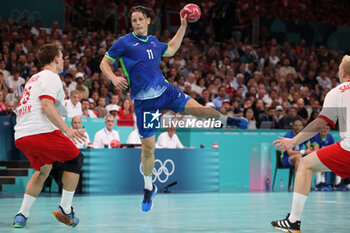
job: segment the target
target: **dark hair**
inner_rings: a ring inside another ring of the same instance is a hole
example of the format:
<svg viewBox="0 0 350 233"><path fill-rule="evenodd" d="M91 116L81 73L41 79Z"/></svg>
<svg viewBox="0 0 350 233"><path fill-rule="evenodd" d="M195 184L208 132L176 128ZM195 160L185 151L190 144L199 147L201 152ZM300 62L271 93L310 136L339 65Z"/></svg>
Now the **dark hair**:
<svg viewBox="0 0 350 233"><path fill-rule="evenodd" d="M81 100L81 103L86 102L90 103L88 99L84 98Z"/></svg>
<svg viewBox="0 0 350 233"><path fill-rule="evenodd" d="M138 11L143 13L146 17L146 18L150 18L151 20L150 25L152 25L156 23L156 16L153 10L150 8L143 6L140 5L132 7L129 13L129 17L131 22L132 16L133 13Z"/></svg>
<svg viewBox="0 0 350 233"><path fill-rule="evenodd" d="M16 73L20 73L20 69L17 67L13 67L11 71L12 74Z"/></svg>
<svg viewBox="0 0 350 233"><path fill-rule="evenodd" d="M53 61L56 56L59 56L59 51L63 49L62 48L58 43L48 43L50 44L46 44L42 45L36 55L36 57L41 65L43 66L49 64Z"/></svg>

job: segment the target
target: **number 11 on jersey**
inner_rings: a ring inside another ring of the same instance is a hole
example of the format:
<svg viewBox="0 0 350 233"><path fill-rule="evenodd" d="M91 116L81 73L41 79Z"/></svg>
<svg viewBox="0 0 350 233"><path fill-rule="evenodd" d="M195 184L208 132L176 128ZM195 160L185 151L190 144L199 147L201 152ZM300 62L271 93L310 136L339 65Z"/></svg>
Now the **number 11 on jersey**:
<svg viewBox="0 0 350 233"><path fill-rule="evenodd" d="M153 53L151 49L148 49L147 51L149 59L154 59Z"/></svg>

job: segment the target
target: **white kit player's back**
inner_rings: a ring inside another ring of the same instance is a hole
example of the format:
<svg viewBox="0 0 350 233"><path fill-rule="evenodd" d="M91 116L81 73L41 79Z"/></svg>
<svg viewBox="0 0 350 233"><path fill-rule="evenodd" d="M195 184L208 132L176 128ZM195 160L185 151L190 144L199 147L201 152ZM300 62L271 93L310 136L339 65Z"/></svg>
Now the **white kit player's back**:
<svg viewBox="0 0 350 233"><path fill-rule="evenodd" d="M15 127L15 138L16 140L22 137L32 135L43 133L51 132L57 129L49 120L43 112L41 106L41 98L44 97L51 99L55 102L55 106L59 106L63 103L65 95L63 89L62 83L59 76L55 73L48 70L44 70L36 74L31 77L26 84L24 92L20 102L17 108L17 123Z"/></svg>

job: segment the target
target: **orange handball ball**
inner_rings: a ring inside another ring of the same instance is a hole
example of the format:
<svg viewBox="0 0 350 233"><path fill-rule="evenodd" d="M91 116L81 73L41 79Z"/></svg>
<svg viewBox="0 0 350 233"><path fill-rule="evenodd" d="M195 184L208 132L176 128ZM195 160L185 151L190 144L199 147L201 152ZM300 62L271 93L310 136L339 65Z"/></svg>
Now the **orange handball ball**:
<svg viewBox="0 0 350 233"><path fill-rule="evenodd" d="M113 148L120 148L121 144L120 141L116 140L118 139L114 139L110 142L110 146Z"/></svg>
<svg viewBox="0 0 350 233"><path fill-rule="evenodd" d="M180 15L183 17L186 13L187 15L187 19L186 17L187 22L193 23L194 22L198 21L201 15L201 11L198 5L194 4L188 4L180 11Z"/></svg>

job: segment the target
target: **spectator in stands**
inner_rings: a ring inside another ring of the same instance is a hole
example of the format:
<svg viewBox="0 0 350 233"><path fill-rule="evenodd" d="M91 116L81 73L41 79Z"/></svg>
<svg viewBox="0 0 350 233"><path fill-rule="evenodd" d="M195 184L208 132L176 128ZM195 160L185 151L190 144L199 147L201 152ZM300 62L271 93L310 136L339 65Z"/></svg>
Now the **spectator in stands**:
<svg viewBox="0 0 350 233"><path fill-rule="evenodd" d="M109 114L115 117L115 119L119 120L119 115L121 108L120 110L120 106L113 104L111 104L109 108L108 113Z"/></svg>
<svg viewBox="0 0 350 233"><path fill-rule="evenodd" d="M105 100L105 105L108 104L106 105L110 104L111 100L110 93L108 93L108 89L107 85L102 83L100 86L100 97L103 97Z"/></svg>
<svg viewBox="0 0 350 233"><path fill-rule="evenodd" d="M297 115L302 119L303 125L306 125L307 122L309 117L308 118L308 113L305 107L305 103L303 98L299 98L301 99L298 99L296 103L297 105L298 111Z"/></svg>
<svg viewBox="0 0 350 233"><path fill-rule="evenodd" d="M248 91L248 89L244 83L244 75L241 73L240 73L236 75L236 77L233 81L233 85L236 90L238 90L239 87L243 87L243 96L245 96Z"/></svg>
<svg viewBox="0 0 350 233"><path fill-rule="evenodd" d="M4 76L2 72L0 70L0 91L4 93L3 94L8 92L8 87L6 83L5 82Z"/></svg>
<svg viewBox="0 0 350 233"><path fill-rule="evenodd" d="M295 75L296 73L296 72L294 67L290 66L290 60L288 58L284 58L283 61L283 65L278 71L280 76L283 77L287 77L288 73L289 74Z"/></svg>
<svg viewBox="0 0 350 233"><path fill-rule="evenodd" d="M98 106L94 109L95 113L96 111L98 115L100 117L105 117L107 114L108 113L104 106L105 106L106 102L104 97L100 97L98 100Z"/></svg>
<svg viewBox="0 0 350 233"><path fill-rule="evenodd" d="M321 70L320 74L319 75L316 79L318 83L319 86L323 89L327 88L331 88L331 82L330 78L326 76L326 74L325 70Z"/></svg>
<svg viewBox="0 0 350 233"><path fill-rule="evenodd" d="M9 92L14 95L14 97L18 99L22 97L23 91L21 87L25 82L25 79L21 77L20 76L20 70L16 67L15 66L12 70L12 76L9 77L8 88L9 86Z"/></svg>
<svg viewBox="0 0 350 233"><path fill-rule="evenodd" d="M70 96L72 91L76 90L75 89L76 84L75 80L73 83L73 75L71 73L67 73L64 78L64 81L63 85L65 89L66 88L68 92L68 96Z"/></svg>
<svg viewBox="0 0 350 233"><path fill-rule="evenodd" d="M94 111L90 110L90 103L88 99L84 98L81 101L82 113L81 117L93 118L97 118L97 116Z"/></svg>
<svg viewBox="0 0 350 233"><path fill-rule="evenodd" d="M218 97L217 97L212 101L214 105L214 106L218 111L222 106L223 99L224 100L228 100L228 95L227 95L225 86L220 86L218 90Z"/></svg>
<svg viewBox="0 0 350 233"><path fill-rule="evenodd" d="M5 83L6 83L9 78L11 75L11 73L7 70L6 69L6 64L5 60L0 60L0 71L3 75Z"/></svg>
<svg viewBox="0 0 350 233"><path fill-rule="evenodd" d="M240 58L240 62L243 63L249 63L253 62L257 60L257 56L256 56L252 46L248 45L245 48L244 55Z"/></svg>
<svg viewBox="0 0 350 233"><path fill-rule="evenodd" d="M26 56L24 54L20 54L22 55L19 55L18 62L17 60L19 71L20 69L20 76L24 79L26 79L29 74L30 69L28 65L26 65Z"/></svg>
<svg viewBox="0 0 350 233"><path fill-rule="evenodd" d="M81 97L80 92L76 90L72 91L69 99L65 101L65 105L67 112L67 117L81 116L83 115L82 108L80 101Z"/></svg>
<svg viewBox="0 0 350 233"><path fill-rule="evenodd" d="M13 101L7 101L6 104L6 109L0 112L0 116L16 116L16 115L15 111L14 113L15 105Z"/></svg>
<svg viewBox="0 0 350 233"><path fill-rule="evenodd" d="M291 129L294 121L298 120L302 120L301 119L297 114L297 108L293 107L290 107L287 112L287 115L282 117L279 121L278 124L278 128L281 129Z"/></svg>
<svg viewBox="0 0 350 233"><path fill-rule="evenodd" d="M119 106L120 100L119 95L113 94L111 97L111 103L104 108L109 112L109 108L112 106L117 105Z"/></svg>
<svg viewBox="0 0 350 233"><path fill-rule="evenodd" d="M278 123L283 116L284 116L283 107L281 105L277 105L279 106L276 106L275 111L276 109L275 114L275 119L277 123L277 127L275 128L279 128L279 127Z"/></svg>
<svg viewBox="0 0 350 233"><path fill-rule="evenodd" d="M275 107L269 107L269 109L267 113L260 117L257 123L257 127L260 128L261 128L263 122L270 122L272 122L268 124L270 125L263 125L264 128L268 128L273 129L278 128L278 122L276 120L276 113ZM265 124L267 123L263 123Z"/></svg>
<svg viewBox="0 0 350 233"><path fill-rule="evenodd" d="M76 140L74 141L72 140L75 145L76 145L78 149L91 148L93 147L93 145L90 140L89 137L89 136L85 129L83 128L85 130L84 134L86 138L85 137L85 141L80 142ZM71 125L73 129L75 129L80 130L82 126L82 121L80 116L75 116L72 118Z"/></svg>
<svg viewBox="0 0 350 233"><path fill-rule="evenodd" d="M165 148L174 149L178 148L181 149L185 148L180 141L177 135L176 134L176 129L171 123L170 125L167 129L166 132L161 133L158 138L156 144L156 148Z"/></svg>
<svg viewBox="0 0 350 233"><path fill-rule="evenodd" d="M87 87L83 84L84 82L85 76L84 78L84 73L80 72L78 72L75 76L75 80L76 84L75 89L83 92L83 96L81 97L86 98L90 97L89 96L89 91Z"/></svg>
<svg viewBox="0 0 350 233"><path fill-rule="evenodd" d="M0 90L0 112L6 110L6 106L5 97L6 97L4 91L2 90Z"/></svg>
<svg viewBox="0 0 350 233"><path fill-rule="evenodd" d="M111 144L110 146L111 141L115 139L119 141L120 141L119 134L116 130L113 129L113 128L115 124L115 117L109 114L105 117L105 128L102 129L95 134L94 139L94 148L111 148Z"/></svg>
<svg viewBox="0 0 350 233"><path fill-rule="evenodd" d="M254 112L252 108L246 108L244 114L244 118L249 122L248 129L254 129L258 128L256 126L256 121L254 117Z"/></svg>
<svg viewBox="0 0 350 233"><path fill-rule="evenodd" d="M312 150L311 145L309 141L306 141L301 144L288 151L282 152L281 156L281 160L283 167L293 167L293 165L297 171L299 164L299 163L302 157L312 152ZM298 134L303 128L303 125L300 119L293 121L293 130L289 132L286 133L284 137L288 138L292 138Z"/></svg>
<svg viewBox="0 0 350 233"><path fill-rule="evenodd" d="M117 119L133 119L133 113L132 109L131 102L129 99L125 99L122 103L122 107L119 112L118 116L119 118Z"/></svg>

